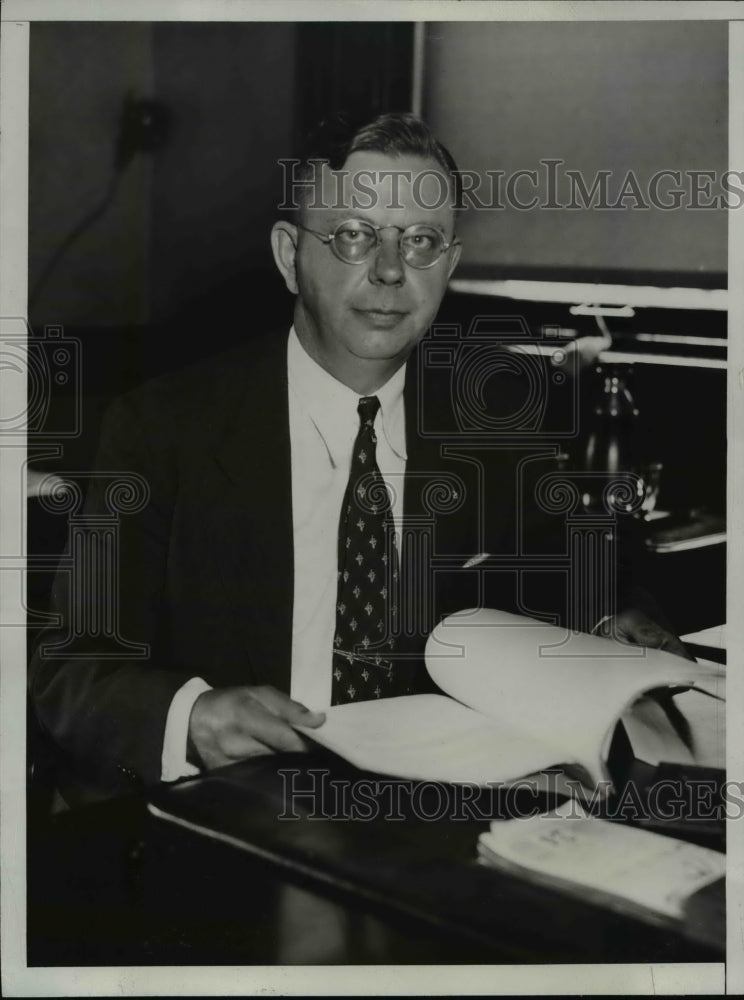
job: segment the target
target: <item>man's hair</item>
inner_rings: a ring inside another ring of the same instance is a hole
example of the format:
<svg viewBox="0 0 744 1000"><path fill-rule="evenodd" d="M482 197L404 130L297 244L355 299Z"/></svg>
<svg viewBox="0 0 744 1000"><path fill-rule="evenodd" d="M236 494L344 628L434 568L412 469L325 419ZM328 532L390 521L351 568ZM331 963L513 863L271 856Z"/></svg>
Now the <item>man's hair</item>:
<svg viewBox="0 0 744 1000"><path fill-rule="evenodd" d="M434 160L451 182L455 207L459 207L461 199L461 183L457 165L451 153L435 136L427 124L420 117L408 112L386 112L366 123L352 118L344 113L338 113L320 122L305 138L299 151L300 162L295 175L301 181L314 179L316 166L310 161L326 161L332 170L339 170L352 153L360 151L379 152L393 157L407 155Z"/></svg>

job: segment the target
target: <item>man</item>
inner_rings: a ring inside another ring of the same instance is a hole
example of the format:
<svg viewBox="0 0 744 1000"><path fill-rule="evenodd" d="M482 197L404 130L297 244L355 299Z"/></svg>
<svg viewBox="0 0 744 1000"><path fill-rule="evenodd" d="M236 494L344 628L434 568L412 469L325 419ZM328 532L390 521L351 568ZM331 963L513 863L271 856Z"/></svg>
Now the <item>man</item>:
<svg viewBox="0 0 744 1000"><path fill-rule="evenodd" d="M293 330L251 340L243 350L152 384L116 402L103 429L97 467L100 473L135 472L148 486L144 508L119 519L118 630L113 652L101 647L100 632L84 623L71 638L45 636L33 661L31 685L39 722L58 748L68 797L112 794L136 783L173 779L260 753L304 749L294 726L320 727L330 703L425 689L427 681L419 656L433 616L473 603L464 575L412 589L417 564L399 552L406 523L432 528L437 550L465 560L483 549L479 533L481 492L466 461L447 465L441 450L421 433L417 366L407 361L431 324L461 252L455 229L455 162L419 119L393 113L333 139L304 176L307 186L294 221L278 221L272 230L273 257L295 301ZM677 641L642 615L626 614L618 627L629 639L667 646ZM452 503L433 520L427 491L445 465ZM91 486L86 511L93 516L106 509L103 477ZM56 606L66 618L70 613L70 580L62 573L56 587ZM394 497L366 507L364 471L371 494L384 478ZM397 628L398 601L421 620L413 627ZM350 608L356 599L370 621L365 635ZM505 504L500 528L513 533Z"/></svg>

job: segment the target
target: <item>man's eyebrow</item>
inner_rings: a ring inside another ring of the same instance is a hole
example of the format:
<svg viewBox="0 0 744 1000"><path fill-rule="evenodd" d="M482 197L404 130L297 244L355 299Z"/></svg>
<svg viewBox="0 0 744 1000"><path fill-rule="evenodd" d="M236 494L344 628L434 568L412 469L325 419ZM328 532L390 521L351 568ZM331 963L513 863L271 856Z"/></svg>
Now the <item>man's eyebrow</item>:
<svg viewBox="0 0 744 1000"><path fill-rule="evenodd" d="M374 226L376 225L371 219L358 210L353 209L349 209L345 211L333 211L332 209L326 217L326 221L332 226L343 222L352 221L362 221ZM409 223L407 227L397 227L400 228L409 228L412 226L427 226L439 231L445 236L445 226L439 222L434 222L430 220L424 221L417 221Z"/></svg>
<svg viewBox="0 0 744 1000"><path fill-rule="evenodd" d="M363 221L371 224L370 220L357 210L351 209L345 210L331 211L327 218L331 222L358 221Z"/></svg>

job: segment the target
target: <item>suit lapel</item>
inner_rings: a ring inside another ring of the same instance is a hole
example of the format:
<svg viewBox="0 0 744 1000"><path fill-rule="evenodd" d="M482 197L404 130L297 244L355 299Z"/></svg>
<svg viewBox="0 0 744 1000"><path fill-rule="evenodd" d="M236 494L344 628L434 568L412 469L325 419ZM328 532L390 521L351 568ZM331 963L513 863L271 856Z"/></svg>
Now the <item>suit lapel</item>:
<svg viewBox="0 0 744 1000"><path fill-rule="evenodd" d="M431 516L431 508L426 504L427 489L437 478L452 468L452 463L442 457L441 443L438 438L426 435L421 424L421 415L424 409L421 396L422 386L419 370L419 351L413 355L408 364L404 394L406 421L406 445L407 449L406 484L404 499L404 521L421 516ZM426 403L431 404L430 398Z"/></svg>
<svg viewBox="0 0 744 1000"><path fill-rule="evenodd" d="M221 501L223 524L216 526L223 550L221 561L223 581L231 603L241 610L239 628L243 629L255 683L269 683L289 693L290 686L294 573L290 449L285 332L256 343L251 369L242 385L234 421L214 456L229 480Z"/></svg>

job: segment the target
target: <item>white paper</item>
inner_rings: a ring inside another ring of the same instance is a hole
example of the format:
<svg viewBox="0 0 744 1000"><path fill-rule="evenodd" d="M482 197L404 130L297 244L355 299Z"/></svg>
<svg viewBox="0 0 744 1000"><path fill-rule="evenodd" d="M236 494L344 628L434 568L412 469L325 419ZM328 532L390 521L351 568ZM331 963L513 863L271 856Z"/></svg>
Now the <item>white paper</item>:
<svg viewBox="0 0 744 1000"><path fill-rule="evenodd" d="M481 784L501 781L506 782L563 762L565 754L556 746L536 739L506 723L497 722L445 696L433 694L424 694L391 698L336 706L327 711L326 721L320 728L301 730L315 741L342 756L356 766L383 774L413 779Z"/></svg>
<svg viewBox="0 0 744 1000"><path fill-rule="evenodd" d="M487 850L486 860L491 860L498 866L501 861L537 876L539 881L583 887L590 893L625 899L637 905L671 917L682 917L685 900L692 894L725 874L725 854L647 831L590 817L569 818L542 816L493 822L490 831L481 835L479 844Z"/></svg>
<svg viewBox="0 0 744 1000"><path fill-rule="evenodd" d="M455 698L492 717L508 719L563 750L562 760L579 760L597 780L606 775L603 760L611 734L618 719L642 692L672 684L691 685L720 697L725 670L721 667L697 664L661 650L630 646L610 638L574 633L527 618L491 609L481 609L459 612L440 623L429 638L426 649L427 669L437 684Z"/></svg>

